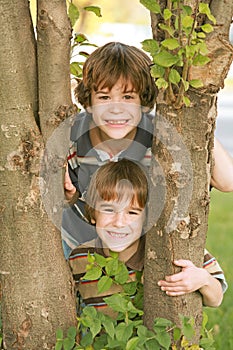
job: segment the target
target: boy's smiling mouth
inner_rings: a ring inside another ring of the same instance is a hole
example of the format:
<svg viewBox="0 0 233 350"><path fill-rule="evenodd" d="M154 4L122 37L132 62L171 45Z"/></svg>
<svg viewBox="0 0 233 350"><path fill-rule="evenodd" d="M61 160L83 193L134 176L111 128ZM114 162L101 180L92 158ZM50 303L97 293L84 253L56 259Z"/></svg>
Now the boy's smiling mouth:
<svg viewBox="0 0 233 350"><path fill-rule="evenodd" d="M129 119L115 120L107 119L109 120L105 120L106 123L112 125L124 125L128 123L129 121Z"/></svg>
<svg viewBox="0 0 233 350"><path fill-rule="evenodd" d="M122 238L126 238L124 237L128 236L128 233L122 233L114 231L107 231L107 232L111 237L120 239Z"/></svg>

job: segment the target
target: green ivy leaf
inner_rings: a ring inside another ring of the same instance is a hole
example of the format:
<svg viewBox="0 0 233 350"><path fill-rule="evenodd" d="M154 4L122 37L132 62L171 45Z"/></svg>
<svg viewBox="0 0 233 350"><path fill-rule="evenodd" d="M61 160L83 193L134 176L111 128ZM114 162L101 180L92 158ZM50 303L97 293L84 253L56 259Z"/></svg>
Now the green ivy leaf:
<svg viewBox="0 0 233 350"><path fill-rule="evenodd" d="M200 39L205 39L206 37L205 33L203 32L199 32L198 34L197 32L197 37Z"/></svg>
<svg viewBox="0 0 233 350"><path fill-rule="evenodd" d="M157 332L156 339L159 343L164 349L169 350L170 344L171 344L171 340L170 335L166 332L159 332L158 334Z"/></svg>
<svg viewBox="0 0 233 350"><path fill-rule="evenodd" d="M71 23L72 27L74 26L76 22L79 18L79 11L77 7L72 3L69 4L68 15L69 16Z"/></svg>
<svg viewBox="0 0 233 350"><path fill-rule="evenodd" d="M128 306L128 302L122 295L118 294L114 294L109 297L104 298L104 300L107 304L110 307L115 311L121 312L123 313L127 312L128 309L127 304Z"/></svg>
<svg viewBox="0 0 233 350"><path fill-rule="evenodd" d="M174 341L178 341L181 337L181 332L180 328L176 327L173 329L173 337Z"/></svg>
<svg viewBox="0 0 233 350"><path fill-rule="evenodd" d="M122 322L117 325L115 333L116 333L116 338L118 341L122 341L122 342L126 343L131 336L132 336L133 332L133 323L125 324L127 323Z"/></svg>
<svg viewBox="0 0 233 350"><path fill-rule="evenodd" d="M87 261L90 263L91 263L95 262L95 258L93 254L92 254L88 251Z"/></svg>
<svg viewBox="0 0 233 350"><path fill-rule="evenodd" d="M204 56L199 53L194 59L193 61L193 65L196 66L202 66L206 64L210 61L210 58L206 56Z"/></svg>
<svg viewBox="0 0 233 350"><path fill-rule="evenodd" d="M148 329L143 325L140 325L137 330L137 334L141 340L141 338L149 338L154 336L154 333Z"/></svg>
<svg viewBox="0 0 233 350"><path fill-rule="evenodd" d="M184 85L184 89L186 92L189 88L189 82L182 79L183 87Z"/></svg>
<svg viewBox="0 0 233 350"><path fill-rule="evenodd" d="M56 335L56 339L59 340L63 339L63 330L59 328L58 330L57 328Z"/></svg>
<svg viewBox="0 0 233 350"><path fill-rule="evenodd" d="M125 349L128 350L134 350L138 348L136 347L139 341L139 338L138 337L134 337L132 338L127 342L126 347Z"/></svg>
<svg viewBox="0 0 233 350"><path fill-rule="evenodd" d="M200 3L199 6L199 12L203 14L207 15L207 16L209 19L210 20L215 24L216 24L216 19L211 13L209 6L209 4L205 3Z"/></svg>
<svg viewBox="0 0 233 350"><path fill-rule="evenodd" d="M164 318L156 318L154 322L154 330L156 326L157 327L162 327L167 328L165 327L170 327L174 324L169 320Z"/></svg>
<svg viewBox="0 0 233 350"><path fill-rule="evenodd" d="M80 343L84 348L91 345L93 342L93 338L91 332L88 332L83 335Z"/></svg>
<svg viewBox="0 0 233 350"><path fill-rule="evenodd" d="M165 67L170 67L175 64L179 61L179 57L175 55L168 53L170 52L165 51L161 51L161 52L154 56L153 57L153 61L160 66Z"/></svg>
<svg viewBox="0 0 233 350"><path fill-rule="evenodd" d="M179 73L176 69L171 69L170 73L169 74L169 81L174 84L178 84L180 82L181 78L180 74Z"/></svg>
<svg viewBox="0 0 233 350"><path fill-rule="evenodd" d="M162 46L163 46L169 49L169 50L173 50L179 47L180 46L178 40L173 38L168 38L170 39L166 39L161 42Z"/></svg>
<svg viewBox="0 0 233 350"><path fill-rule="evenodd" d="M156 86L160 89L166 89L168 87L168 83L165 79L161 78L160 78L158 79L157 79L155 83L156 83Z"/></svg>
<svg viewBox="0 0 233 350"><path fill-rule="evenodd" d="M161 29L168 32L170 36L173 36L174 32L174 29L171 27L162 23L160 23L158 24Z"/></svg>
<svg viewBox="0 0 233 350"><path fill-rule="evenodd" d="M88 41L87 37L83 34L81 33L79 33L75 35L74 40L76 43L80 44L86 41Z"/></svg>
<svg viewBox="0 0 233 350"><path fill-rule="evenodd" d="M109 318L110 319L104 319L106 320L102 321L102 323L105 329L107 334L113 339L115 334L115 329L114 322L113 320Z"/></svg>
<svg viewBox="0 0 233 350"><path fill-rule="evenodd" d="M63 346L64 350L72 350L75 344L75 339L67 338L65 338L63 342Z"/></svg>
<svg viewBox="0 0 233 350"><path fill-rule="evenodd" d="M146 346L146 349L149 350L161 350L161 348L159 344L156 339L150 339L145 342Z"/></svg>
<svg viewBox="0 0 233 350"><path fill-rule="evenodd" d="M98 17L102 17L101 11L100 7L94 6L87 6L83 8L85 9L84 10L92 12Z"/></svg>
<svg viewBox="0 0 233 350"><path fill-rule="evenodd" d="M158 52L159 48L159 44L153 39L147 39L142 42L141 42L143 50L150 53L152 56Z"/></svg>
<svg viewBox="0 0 233 350"><path fill-rule="evenodd" d="M203 87L203 82L199 79L193 79L189 81L189 84L193 87L197 89Z"/></svg>
<svg viewBox="0 0 233 350"><path fill-rule="evenodd" d="M63 340L57 340L55 347L55 350L62 350L63 344Z"/></svg>
<svg viewBox="0 0 233 350"><path fill-rule="evenodd" d="M102 267L104 267L106 264L106 258L103 256L99 254L95 253L94 254L95 260L98 265Z"/></svg>
<svg viewBox="0 0 233 350"><path fill-rule="evenodd" d="M101 267L97 266L95 266L90 269L92 270L87 271L85 275L84 275L82 279L87 280L96 280L100 278L102 274L102 271Z"/></svg>
<svg viewBox="0 0 233 350"><path fill-rule="evenodd" d="M84 315L89 317L90 318L95 318L97 315L97 309L96 311L95 307L91 306L86 306L85 308L84 306L83 313Z"/></svg>
<svg viewBox="0 0 233 350"><path fill-rule="evenodd" d="M70 73L75 76L77 77L81 77L82 75L82 66L77 62L72 62L70 65Z"/></svg>
<svg viewBox="0 0 233 350"><path fill-rule="evenodd" d="M187 323L185 323L182 328L183 333L186 338L190 340L194 335L194 329L191 324Z"/></svg>
<svg viewBox="0 0 233 350"><path fill-rule="evenodd" d="M110 251L109 253L112 258L114 259L118 259L118 257L119 253L117 252ZM107 257L107 259L108 259L108 258Z"/></svg>
<svg viewBox="0 0 233 350"><path fill-rule="evenodd" d="M98 318L94 318L96 319L93 319L91 325L88 327L90 327L90 331L92 334L93 339L99 332L100 334L101 328L101 323L99 319Z"/></svg>
<svg viewBox="0 0 233 350"><path fill-rule="evenodd" d="M129 295L134 295L136 293L137 287L137 283L136 281L132 281L132 282L125 283L123 286L124 292Z"/></svg>
<svg viewBox="0 0 233 350"><path fill-rule="evenodd" d="M129 273L127 268L125 264L121 262L120 261L117 272L115 276L115 281L120 284L122 285L126 283L129 277Z"/></svg>
<svg viewBox="0 0 233 350"><path fill-rule="evenodd" d="M201 26L201 28L205 33L209 33L213 31L214 29L212 25L210 24L205 24Z"/></svg>
<svg viewBox="0 0 233 350"><path fill-rule="evenodd" d="M163 16L165 21L171 18L173 14L172 13L170 10L165 8L163 14Z"/></svg>
<svg viewBox="0 0 233 350"><path fill-rule="evenodd" d="M157 78L163 78L165 73L165 68L155 64L151 67L151 73L152 77Z"/></svg>
<svg viewBox="0 0 233 350"><path fill-rule="evenodd" d="M67 334L68 338L75 339L77 332L76 327L69 327Z"/></svg>
<svg viewBox="0 0 233 350"><path fill-rule="evenodd" d="M206 56L209 52L209 51L205 42L204 41L202 42L197 45L198 47L199 53L203 55L204 56Z"/></svg>
<svg viewBox="0 0 233 350"><path fill-rule="evenodd" d="M182 19L182 26L185 28L191 28L193 24L194 19L190 16L184 16Z"/></svg>
<svg viewBox="0 0 233 350"><path fill-rule="evenodd" d="M98 292L101 293L105 292L105 291L109 290L113 282L112 278L111 278L108 276L102 276L98 282Z"/></svg>
<svg viewBox="0 0 233 350"><path fill-rule="evenodd" d="M119 264L119 260L117 259L112 259L108 261L107 262L105 269L106 269L106 273L110 276L115 275L117 272Z"/></svg>
<svg viewBox="0 0 233 350"><path fill-rule="evenodd" d="M157 14L161 13L161 10L159 4L154 0L140 0L140 3L144 6L150 11Z"/></svg>
<svg viewBox="0 0 233 350"><path fill-rule="evenodd" d="M183 101L186 107L189 107L191 103L190 99L186 96L183 96Z"/></svg>
<svg viewBox="0 0 233 350"><path fill-rule="evenodd" d="M180 7L182 8L182 9L186 15L191 16L192 14L192 8L190 6L184 5Z"/></svg>

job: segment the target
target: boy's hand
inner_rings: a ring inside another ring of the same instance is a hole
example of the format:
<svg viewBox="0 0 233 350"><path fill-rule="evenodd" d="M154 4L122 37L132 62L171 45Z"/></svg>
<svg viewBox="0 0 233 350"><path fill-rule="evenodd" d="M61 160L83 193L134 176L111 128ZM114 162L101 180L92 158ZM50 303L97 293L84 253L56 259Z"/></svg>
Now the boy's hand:
<svg viewBox="0 0 233 350"><path fill-rule="evenodd" d="M165 277L165 280L161 280L157 283L161 288L161 290L166 292L167 295L172 296L177 296L182 295L193 292L199 289L208 284L209 278L209 273L205 269L196 267L190 260L185 260L182 259L174 261L174 265L182 267L182 271L176 274Z"/></svg>
<svg viewBox="0 0 233 350"><path fill-rule="evenodd" d="M75 187L72 183L70 178L68 168L68 163L66 166L66 169L64 177L64 186L65 196L67 200L73 199L72 198L76 192L76 188Z"/></svg>

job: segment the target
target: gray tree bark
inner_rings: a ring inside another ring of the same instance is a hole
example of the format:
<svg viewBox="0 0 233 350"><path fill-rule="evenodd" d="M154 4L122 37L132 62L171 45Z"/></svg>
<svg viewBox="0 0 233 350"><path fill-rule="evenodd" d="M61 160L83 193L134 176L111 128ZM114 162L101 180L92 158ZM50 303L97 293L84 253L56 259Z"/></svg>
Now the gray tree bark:
<svg viewBox="0 0 233 350"><path fill-rule="evenodd" d="M72 277L63 255L60 233L52 223L43 205L40 190L40 165L46 142L55 125L46 120L63 109L63 120L68 106L72 106L70 94L69 77L69 43L71 29L67 18L64 0L48 2L50 6L57 9L56 15L51 14L49 9L43 8L49 18L53 17L52 23L57 34L56 40L49 40L49 33L45 38L37 37L44 49L39 51L39 60L37 56L37 45L31 20L28 1L23 0L7 3L1 0L0 5L1 24L0 53L0 63L1 67L0 86L1 157L0 161L1 179L0 193L1 199L0 271L2 288L2 297L1 301L4 345L6 349L53 349L55 342L55 331L59 327L65 330L76 323L76 311ZM48 63L55 57L60 57L53 66ZM56 126L61 119L59 114ZM68 54L64 55L65 47Z"/></svg>
<svg viewBox="0 0 233 350"><path fill-rule="evenodd" d="M217 21L214 32L208 35L207 44L211 60L205 67L191 67L191 77L203 80L204 88L195 91L190 89L189 96L191 107L176 109L173 104L168 104L165 94L160 91L157 99L156 108L158 117L156 122L153 149L154 158L151 168L153 187L150 205L150 224L151 230L147 233L146 244L145 279L144 298L145 324L150 328L152 328L155 317L164 317L180 325L179 315L194 317L197 336L197 341L202 318L202 301L199 293L194 293L179 297L168 297L157 285L157 281L169 275L179 271L171 262L175 259L188 259L198 266L202 266L208 221L210 175L212 167L212 155L214 133L217 110L216 103L218 90L224 86L224 81L232 61L232 47L229 42L229 29L233 12L233 5L231 0L222 2L216 0L209 2L211 10ZM164 39L158 27L160 19L157 15L151 13L151 18L153 37L160 41ZM194 7L198 1L186 1L185 3ZM166 8L167 1L159 1L161 8ZM163 201L157 209L161 215L156 214L156 203ZM161 184L158 191L157 184Z"/></svg>

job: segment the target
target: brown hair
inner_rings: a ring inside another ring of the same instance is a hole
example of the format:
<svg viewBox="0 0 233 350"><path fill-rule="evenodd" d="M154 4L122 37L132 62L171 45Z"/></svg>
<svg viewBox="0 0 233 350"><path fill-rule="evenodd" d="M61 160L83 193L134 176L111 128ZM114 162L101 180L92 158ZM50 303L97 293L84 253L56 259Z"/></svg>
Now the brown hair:
<svg viewBox="0 0 233 350"><path fill-rule="evenodd" d="M96 204L99 200L112 201L116 200L120 202L123 200L129 201L130 204L137 204L140 208L145 209L148 198L148 185L147 176L141 166L130 160L122 159L117 162L109 162L99 168L92 177L87 193L86 200L86 215L89 221L94 218L94 215Z"/></svg>
<svg viewBox="0 0 233 350"><path fill-rule="evenodd" d="M91 91L95 91L99 88L106 88L111 89L121 77L125 82L125 91L127 88L127 82L131 82L136 92L139 94L142 106L149 107L149 109L153 109L155 102L157 88L153 79L150 73L150 66L152 63L148 55L138 48L118 42L110 42L95 50L86 60L83 67L83 79L78 85L75 90L75 96L81 105L85 108L91 105Z"/></svg>

